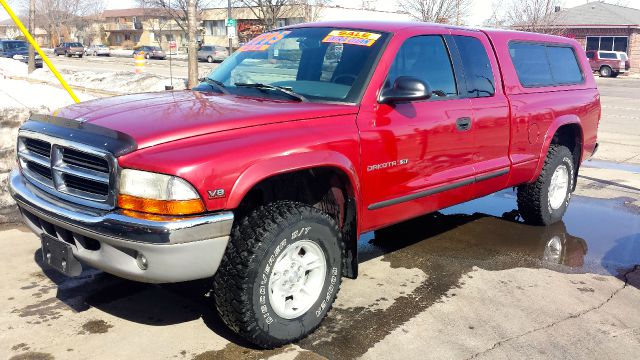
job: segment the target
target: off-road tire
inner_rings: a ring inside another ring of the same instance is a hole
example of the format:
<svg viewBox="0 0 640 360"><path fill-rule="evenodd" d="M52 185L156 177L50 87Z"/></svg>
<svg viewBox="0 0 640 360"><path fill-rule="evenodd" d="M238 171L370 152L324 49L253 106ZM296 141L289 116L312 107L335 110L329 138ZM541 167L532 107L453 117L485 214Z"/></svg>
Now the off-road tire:
<svg viewBox="0 0 640 360"><path fill-rule="evenodd" d="M340 232L334 220L327 214L309 205L288 201L279 201L258 208L243 218L233 227L230 241L214 279L213 291L216 308L223 322L233 331L248 341L262 348L271 348L294 342L307 336L317 328L332 306L341 285L343 246ZM326 261L326 276L319 296L309 310L297 318L285 319L277 315L271 306L268 294L269 269L274 264L278 254L292 244L304 239L314 241L323 250Z"/></svg>
<svg viewBox="0 0 640 360"><path fill-rule="evenodd" d="M602 66L599 71L600 76L603 77L611 77L612 73L612 69L608 66Z"/></svg>
<svg viewBox="0 0 640 360"><path fill-rule="evenodd" d="M523 184L518 187L517 196L518 210L525 222L534 225L549 225L561 220L568 206L571 197L571 193L575 179L575 167L572 154L567 147L560 145L552 144L549 149L541 172L535 182L528 184ZM555 171L560 166L567 166L568 170L569 184L563 204L557 209L552 209L549 200L549 186L553 175Z"/></svg>

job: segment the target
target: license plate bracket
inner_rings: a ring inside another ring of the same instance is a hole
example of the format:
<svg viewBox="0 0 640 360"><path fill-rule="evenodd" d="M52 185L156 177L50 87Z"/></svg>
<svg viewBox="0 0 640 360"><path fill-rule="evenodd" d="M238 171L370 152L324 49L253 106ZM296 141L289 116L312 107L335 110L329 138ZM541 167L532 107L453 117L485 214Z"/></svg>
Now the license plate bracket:
<svg viewBox="0 0 640 360"><path fill-rule="evenodd" d="M68 276L78 276L82 271L82 266L78 260L73 256L72 247L71 245L54 237L47 234L42 234L41 237L43 262L48 266Z"/></svg>

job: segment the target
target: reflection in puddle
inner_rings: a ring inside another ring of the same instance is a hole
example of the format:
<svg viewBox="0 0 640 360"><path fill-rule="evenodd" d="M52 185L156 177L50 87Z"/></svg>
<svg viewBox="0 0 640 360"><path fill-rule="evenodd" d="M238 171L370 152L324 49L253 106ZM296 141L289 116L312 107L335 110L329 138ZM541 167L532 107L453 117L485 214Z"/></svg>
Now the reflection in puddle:
<svg viewBox="0 0 640 360"><path fill-rule="evenodd" d="M415 222L436 228L429 231L436 237L422 237L430 242L445 238L464 246L464 255L474 259L482 260L482 254L490 249L504 256L519 257L523 266L535 266L532 262L538 261L540 266L561 265L565 267L560 271L581 272L589 272L615 275L640 263L640 213L624 205L623 199L602 199L574 196L562 222L549 227L541 227L525 225L516 220L517 212L513 210L515 203L515 193L509 189L496 194L443 210L440 214L434 214L396 226L380 233L416 230ZM424 223L430 216L438 219ZM442 246L450 247L455 245L449 243Z"/></svg>

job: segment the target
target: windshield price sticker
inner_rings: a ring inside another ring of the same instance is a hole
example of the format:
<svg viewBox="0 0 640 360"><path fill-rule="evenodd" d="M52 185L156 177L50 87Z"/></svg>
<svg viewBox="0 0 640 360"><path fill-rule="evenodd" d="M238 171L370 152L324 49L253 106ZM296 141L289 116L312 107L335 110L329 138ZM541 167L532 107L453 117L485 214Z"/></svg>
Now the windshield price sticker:
<svg viewBox="0 0 640 360"><path fill-rule="evenodd" d="M248 42L238 49L238 51L266 51L269 47L282 39L292 31L276 31L262 34L256 37Z"/></svg>
<svg viewBox="0 0 640 360"><path fill-rule="evenodd" d="M332 30L321 42L330 43L335 43L356 45L363 46L370 46L374 44L378 38L380 38L381 34L374 33L368 32L364 32L344 30Z"/></svg>

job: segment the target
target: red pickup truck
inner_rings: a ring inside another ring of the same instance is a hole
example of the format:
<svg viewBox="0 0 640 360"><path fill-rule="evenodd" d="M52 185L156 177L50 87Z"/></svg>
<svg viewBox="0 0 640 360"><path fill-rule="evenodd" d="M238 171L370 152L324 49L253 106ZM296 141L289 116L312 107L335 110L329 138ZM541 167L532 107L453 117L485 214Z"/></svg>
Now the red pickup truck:
<svg viewBox="0 0 640 360"><path fill-rule="evenodd" d="M245 44L192 90L128 95L95 100L63 108L52 115L33 115L18 133L18 168L10 176L10 188L27 225L41 237L45 263L70 276L78 275L85 264L131 280L157 283L212 278L216 308L224 322L234 331L260 347L272 347L300 339L318 327L335 300L343 277L356 278L358 270L357 243L360 234L515 186L520 214L528 224L546 225L559 221L567 209L581 162L596 152L597 129L601 113L599 94L584 51L574 39L521 32L471 29L422 23L332 22L294 25L266 33Z"/></svg>

